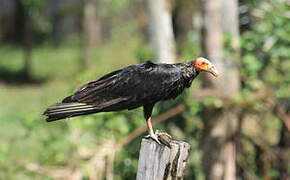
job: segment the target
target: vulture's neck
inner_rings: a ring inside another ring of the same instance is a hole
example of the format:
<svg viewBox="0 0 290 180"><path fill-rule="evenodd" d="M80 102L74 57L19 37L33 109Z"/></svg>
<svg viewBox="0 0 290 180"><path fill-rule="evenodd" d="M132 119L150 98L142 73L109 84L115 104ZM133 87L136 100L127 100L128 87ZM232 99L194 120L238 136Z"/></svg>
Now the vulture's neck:
<svg viewBox="0 0 290 180"><path fill-rule="evenodd" d="M186 85L186 87L190 87L192 82L197 75L198 77L199 71L196 70L193 66L193 62L185 62L187 63L182 63L178 65L181 67L182 75L184 77Z"/></svg>

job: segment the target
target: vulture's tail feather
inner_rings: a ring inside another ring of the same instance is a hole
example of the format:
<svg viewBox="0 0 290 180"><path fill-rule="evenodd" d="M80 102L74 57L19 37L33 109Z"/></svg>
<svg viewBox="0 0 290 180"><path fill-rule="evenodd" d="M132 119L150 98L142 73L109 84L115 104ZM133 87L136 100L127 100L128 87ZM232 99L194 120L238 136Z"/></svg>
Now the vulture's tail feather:
<svg viewBox="0 0 290 180"><path fill-rule="evenodd" d="M60 103L50 106L44 113L47 117L46 121L49 122L59 120L66 118L83 115L95 113L100 111L99 110L96 106L83 103L72 102L70 103Z"/></svg>

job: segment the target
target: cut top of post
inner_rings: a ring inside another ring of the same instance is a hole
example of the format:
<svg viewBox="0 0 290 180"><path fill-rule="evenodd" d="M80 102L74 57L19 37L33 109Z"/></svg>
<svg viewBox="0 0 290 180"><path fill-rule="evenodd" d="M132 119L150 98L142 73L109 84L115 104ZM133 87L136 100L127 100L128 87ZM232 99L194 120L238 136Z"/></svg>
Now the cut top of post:
<svg viewBox="0 0 290 180"><path fill-rule="evenodd" d="M190 149L190 145L188 143L180 141L170 141L171 148L164 145L160 145L151 139L142 138L142 140L140 153L139 158L137 176L136 180L168 180L183 179L184 170L185 170Z"/></svg>

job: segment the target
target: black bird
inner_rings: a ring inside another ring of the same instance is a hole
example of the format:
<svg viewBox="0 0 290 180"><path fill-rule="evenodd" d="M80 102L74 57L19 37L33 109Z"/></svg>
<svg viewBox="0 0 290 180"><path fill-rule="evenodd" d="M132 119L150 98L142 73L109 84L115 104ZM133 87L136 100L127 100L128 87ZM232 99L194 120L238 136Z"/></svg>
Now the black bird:
<svg viewBox="0 0 290 180"><path fill-rule="evenodd" d="M151 116L154 104L160 101L175 98L182 93L184 89L190 87L194 79L201 71L205 71L217 76L218 72L210 61L204 58L200 57L185 63L172 64L154 63L150 61L140 64L132 65L119 70L114 71L96 80L83 85L74 92L73 95L64 98L61 103L54 104L47 109L44 113L47 117L46 121L50 122L66 118L101 112L118 111L127 109L130 110L143 106L144 114L147 123L149 134L149 136L158 142L158 134L154 133L151 122Z"/></svg>

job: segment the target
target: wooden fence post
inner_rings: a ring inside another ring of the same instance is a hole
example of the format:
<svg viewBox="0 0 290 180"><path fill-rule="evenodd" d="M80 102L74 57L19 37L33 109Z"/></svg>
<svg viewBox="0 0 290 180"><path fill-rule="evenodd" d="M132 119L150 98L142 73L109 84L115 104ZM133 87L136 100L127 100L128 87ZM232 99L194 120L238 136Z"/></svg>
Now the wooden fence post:
<svg viewBox="0 0 290 180"><path fill-rule="evenodd" d="M180 141L174 141L174 140L170 142L171 148L164 145L160 145L151 139L142 138L140 154L139 152L139 158L137 176L136 180L179 180L183 179L184 170L185 170L190 149L190 145L188 143Z"/></svg>

